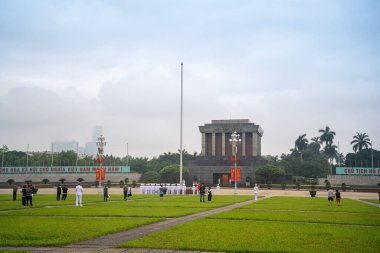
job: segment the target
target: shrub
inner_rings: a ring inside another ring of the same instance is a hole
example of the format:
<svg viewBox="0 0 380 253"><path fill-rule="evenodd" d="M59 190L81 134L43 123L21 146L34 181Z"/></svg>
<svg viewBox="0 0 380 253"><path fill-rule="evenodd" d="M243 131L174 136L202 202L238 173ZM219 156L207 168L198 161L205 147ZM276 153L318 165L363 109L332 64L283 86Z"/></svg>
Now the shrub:
<svg viewBox="0 0 380 253"><path fill-rule="evenodd" d="M342 190L345 192L347 188L347 185L344 183L342 183Z"/></svg>
<svg viewBox="0 0 380 253"><path fill-rule="evenodd" d="M132 183L132 187L135 188L137 183L136 180L133 180Z"/></svg>
<svg viewBox="0 0 380 253"><path fill-rule="evenodd" d="M299 190L300 188L300 182L296 182L296 189Z"/></svg>
<svg viewBox="0 0 380 253"><path fill-rule="evenodd" d="M281 183L281 186L284 191L286 188L286 183Z"/></svg>

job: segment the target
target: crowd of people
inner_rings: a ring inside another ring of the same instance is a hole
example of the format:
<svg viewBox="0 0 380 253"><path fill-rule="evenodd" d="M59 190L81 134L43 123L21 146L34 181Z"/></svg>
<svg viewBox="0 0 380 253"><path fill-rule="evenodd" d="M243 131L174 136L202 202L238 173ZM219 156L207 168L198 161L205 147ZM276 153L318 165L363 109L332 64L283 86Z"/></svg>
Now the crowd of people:
<svg viewBox="0 0 380 253"><path fill-rule="evenodd" d="M161 202L165 194L177 195L186 193L186 186L182 186L175 184L161 185L153 184L142 184L140 187L140 194L159 194ZM22 206L33 206L33 193L35 193L35 187L31 184L24 184L21 189L22 197ZM207 193L207 200L212 202L212 191L211 187L206 188L204 184L200 184L195 185L193 184L191 192L194 195L200 195L200 202L205 202L205 196ZM335 198L337 206L341 206L341 193L337 188L335 191L330 187L327 192L328 201L328 205L332 207ZM62 186L58 183L56 197L57 201L62 200L66 200L69 189L66 184ZM82 206L82 202L83 188L79 182L78 183L75 189L76 199L76 206ZM132 190L130 186L124 185L123 190L123 195L126 202L132 195ZM257 201L259 194L259 186L255 183L253 190L254 201ZM104 201L108 201L110 197L109 192L107 185L105 185L103 191ZM18 188L17 184L14 184L12 189L13 195L13 200L16 200L17 196ZM219 185L217 185L217 190L219 190ZM380 201L380 191L379 193L379 203Z"/></svg>

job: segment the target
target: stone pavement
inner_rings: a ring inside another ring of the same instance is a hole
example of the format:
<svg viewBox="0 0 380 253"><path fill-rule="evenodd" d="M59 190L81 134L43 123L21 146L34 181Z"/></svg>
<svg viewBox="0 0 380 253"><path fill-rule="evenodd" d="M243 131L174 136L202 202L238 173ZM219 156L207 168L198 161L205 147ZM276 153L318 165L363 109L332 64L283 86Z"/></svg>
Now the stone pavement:
<svg viewBox="0 0 380 253"><path fill-rule="evenodd" d="M184 253L201 252L199 251L181 251L175 250L143 249L124 249L112 248L117 245L127 241L136 239L171 227L177 225L222 212L228 211L241 206L253 203L255 200L251 200L233 204L232 205L216 208L210 210L181 217L171 218L164 221L139 227L125 231L85 241L59 248L57 247L0 247L0 250L22 250L35 253L45 253L49 252L53 253L90 252L111 252L146 253L159 253L163 252L180 253ZM269 197L259 198L259 201Z"/></svg>

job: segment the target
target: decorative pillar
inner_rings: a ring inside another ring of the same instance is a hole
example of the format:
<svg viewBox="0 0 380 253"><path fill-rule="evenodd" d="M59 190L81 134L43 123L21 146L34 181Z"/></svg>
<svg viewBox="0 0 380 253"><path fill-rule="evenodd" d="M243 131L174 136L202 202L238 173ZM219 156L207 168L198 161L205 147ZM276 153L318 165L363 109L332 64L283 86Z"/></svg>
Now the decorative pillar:
<svg viewBox="0 0 380 253"><path fill-rule="evenodd" d="M201 143L202 147L201 152L201 156L205 156L206 154L206 135L205 133L201 133Z"/></svg>
<svg viewBox="0 0 380 253"><path fill-rule="evenodd" d="M258 134L254 132L252 134L252 156L258 156Z"/></svg>
<svg viewBox="0 0 380 253"><path fill-rule="evenodd" d="M244 131L242 134L242 156L246 156L246 135Z"/></svg>
<svg viewBox="0 0 380 253"><path fill-rule="evenodd" d="M222 147L222 156L225 156L225 134L223 131L222 136L222 145L221 143Z"/></svg>
<svg viewBox="0 0 380 253"><path fill-rule="evenodd" d="M215 147L216 144L215 139L215 133L212 133L212 156L213 156L217 155L215 153L216 148Z"/></svg>

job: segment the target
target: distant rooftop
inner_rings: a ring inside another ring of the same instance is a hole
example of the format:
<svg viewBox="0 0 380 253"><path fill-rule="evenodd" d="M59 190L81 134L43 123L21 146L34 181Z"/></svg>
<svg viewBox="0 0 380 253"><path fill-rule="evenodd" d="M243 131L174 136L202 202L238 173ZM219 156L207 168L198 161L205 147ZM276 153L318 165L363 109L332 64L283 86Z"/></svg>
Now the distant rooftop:
<svg viewBox="0 0 380 253"><path fill-rule="evenodd" d="M238 124L247 123L251 123L249 119L232 119L228 120L212 120L211 123L214 124Z"/></svg>

